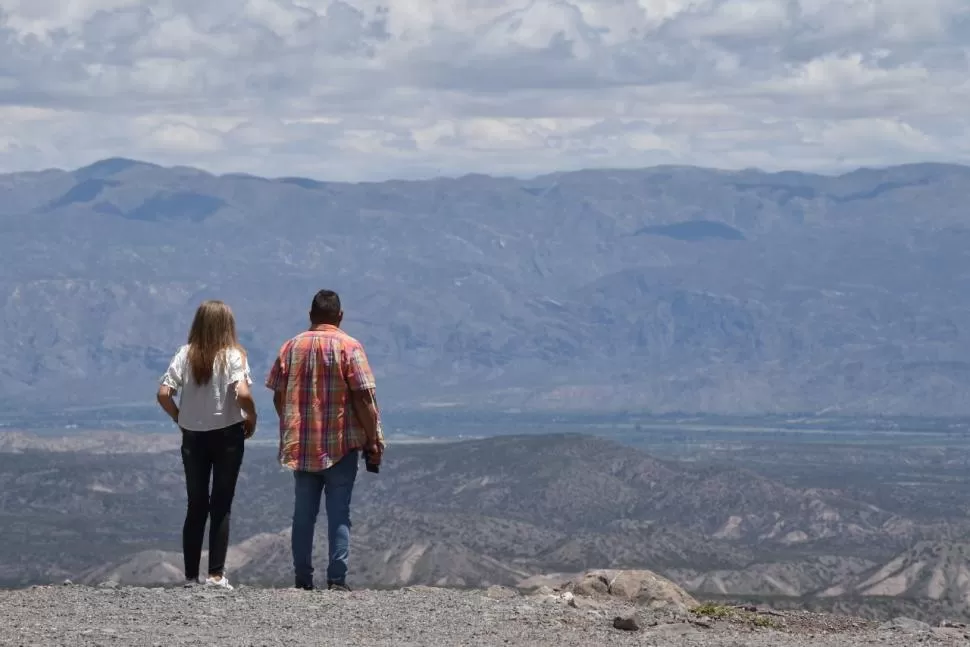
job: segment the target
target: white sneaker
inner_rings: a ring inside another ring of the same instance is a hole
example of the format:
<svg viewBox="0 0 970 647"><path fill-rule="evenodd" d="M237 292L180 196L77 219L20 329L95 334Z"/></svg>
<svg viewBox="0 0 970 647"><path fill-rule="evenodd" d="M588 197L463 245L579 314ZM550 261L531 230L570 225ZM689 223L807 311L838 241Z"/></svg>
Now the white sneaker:
<svg viewBox="0 0 970 647"><path fill-rule="evenodd" d="M205 582L205 587L216 587L225 589L231 591L234 589L229 582L227 577L224 576L218 579L211 576L208 576Z"/></svg>

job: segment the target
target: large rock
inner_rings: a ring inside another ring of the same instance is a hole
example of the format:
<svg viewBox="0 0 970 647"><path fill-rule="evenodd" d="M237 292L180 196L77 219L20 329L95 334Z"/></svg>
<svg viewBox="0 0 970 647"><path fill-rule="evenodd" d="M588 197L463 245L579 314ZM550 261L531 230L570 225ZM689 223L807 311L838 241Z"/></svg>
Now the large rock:
<svg viewBox="0 0 970 647"><path fill-rule="evenodd" d="M563 589L579 596L595 597L609 596L631 602L654 609L661 609L683 614L693 607L697 606L697 601L680 587L667 579L647 570L596 570L588 572L565 584Z"/></svg>

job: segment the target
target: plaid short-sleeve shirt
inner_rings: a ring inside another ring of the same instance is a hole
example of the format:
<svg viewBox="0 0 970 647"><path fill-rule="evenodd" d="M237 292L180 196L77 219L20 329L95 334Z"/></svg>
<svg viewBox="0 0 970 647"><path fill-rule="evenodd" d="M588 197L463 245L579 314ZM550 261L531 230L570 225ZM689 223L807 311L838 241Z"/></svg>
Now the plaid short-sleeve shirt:
<svg viewBox="0 0 970 647"><path fill-rule="evenodd" d="M375 381L362 344L335 326L327 326L302 333L284 343L266 379L266 387L281 393L283 406L280 421L279 459L283 466L296 471L318 472L327 469L348 453L365 445L366 435L355 414L351 400L351 391L375 390Z"/></svg>

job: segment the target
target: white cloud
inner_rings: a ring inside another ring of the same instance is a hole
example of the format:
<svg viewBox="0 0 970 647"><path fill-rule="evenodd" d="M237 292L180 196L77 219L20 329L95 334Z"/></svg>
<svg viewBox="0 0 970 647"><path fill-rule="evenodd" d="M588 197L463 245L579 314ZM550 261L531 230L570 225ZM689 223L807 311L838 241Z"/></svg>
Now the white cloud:
<svg viewBox="0 0 970 647"><path fill-rule="evenodd" d="M212 171L359 179L481 172L527 174L587 166L640 166L669 163L823 170L930 159L970 162L967 66L970 59L970 4L963 0L394 0L0 0L0 171L84 164L114 154L170 164L198 165Z"/></svg>

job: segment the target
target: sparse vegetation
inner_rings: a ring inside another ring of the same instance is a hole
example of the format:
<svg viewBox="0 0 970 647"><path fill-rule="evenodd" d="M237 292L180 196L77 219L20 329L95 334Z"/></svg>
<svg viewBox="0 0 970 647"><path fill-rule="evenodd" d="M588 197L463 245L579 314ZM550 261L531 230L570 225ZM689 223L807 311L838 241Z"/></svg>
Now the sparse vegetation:
<svg viewBox="0 0 970 647"><path fill-rule="evenodd" d="M714 620L725 620L737 624L748 625L759 628L774 629L780 628L781 623L771 616L746 609L707 601L691 610L694 615Z"/></svg>
<svg viewBox="0 0 970 647"><path fill-rule="evenodd" d="M701 616L713 619L722 619L731 615L734 610L728 606L711 603L705 603L691 610L696 616Z"/></svg>
<svg viewBox="0 0 970 647"><path fill-rule="evenodd" d="M751 618L751 623L755 626L761 628L771 628L776 629L780 627L780 624L772 617L765 615L754 614L754 617Z"/></svg>

